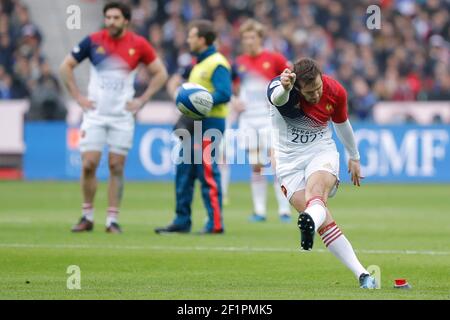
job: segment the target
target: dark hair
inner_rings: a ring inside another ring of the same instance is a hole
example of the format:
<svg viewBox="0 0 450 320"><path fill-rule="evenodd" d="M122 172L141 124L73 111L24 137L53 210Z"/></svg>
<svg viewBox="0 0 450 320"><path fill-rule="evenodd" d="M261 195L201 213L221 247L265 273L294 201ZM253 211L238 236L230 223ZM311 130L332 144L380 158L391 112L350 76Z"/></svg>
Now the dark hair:
<svg viewBox="0 0 450 320"><path fill-rule="evenodd" d="M198 32L198 37L202 37L205 38L206 44L209 46L213 44L216 38L216 33L213 26L212 22L208 20L195 20L189 24L189 26L188 30L190 30L194 28L197 28Z"/></svg>
<svg viewBox="0 0 450 320"><path fill-rule="evenodd" d="M303 86L307 85L312 82L316 79L318 75L323 75L318 64L315 60L308 58L302 58L294 64L294 70L293 70L296 75L296 81L298 85Z"/></svg>
<svg viewBox="0 0 450 320"><path fill-rule="evenodd" d="M127 4L116 1L114 1L106 3L103 9L103 14L106 15L106 12L110 9L119 9L126 20L130 21L131 19L131 10L129 6Z"/></svg>

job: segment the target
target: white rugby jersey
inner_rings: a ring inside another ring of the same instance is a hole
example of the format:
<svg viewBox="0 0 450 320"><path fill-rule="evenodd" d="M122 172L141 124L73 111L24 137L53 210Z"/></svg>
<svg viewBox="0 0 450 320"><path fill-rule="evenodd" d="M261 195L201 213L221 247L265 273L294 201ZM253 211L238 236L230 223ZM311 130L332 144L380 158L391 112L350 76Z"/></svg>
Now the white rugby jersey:
<svg viewBox="0 0 450 320"><path fill-rule="evenodd" d="M134 81L136 74L136 69L139 63L150 64L156 59L156 55L155 51L149 43L142 37L137 35L132 32L126 31L124 35L118 39L111 37L108 30L104 29L86 37L72 51L72 56L79 62L83 61L85 58L89 58L91 63L90 74L90 79L88 87L88 99L95 101L95 109L91 112L98 115L117 116L125 115L129 113L126 109L126 103L133 99L135 93L134 88Z"/></svg>

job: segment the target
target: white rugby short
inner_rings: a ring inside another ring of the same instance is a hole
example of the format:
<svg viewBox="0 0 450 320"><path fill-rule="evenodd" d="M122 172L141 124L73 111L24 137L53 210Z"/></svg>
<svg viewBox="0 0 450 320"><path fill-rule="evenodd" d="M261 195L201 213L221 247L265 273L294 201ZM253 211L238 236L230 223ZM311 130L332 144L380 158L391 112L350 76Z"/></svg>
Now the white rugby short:
<svg viewBox="0 0 450 320"><path fill-rule="evenodd" d="M251 151L263 148L264 149L270 149L272 144L271 143L271 120L269 116L265 117L258 117L252 118L240 116L239 121L239 139L238 139L240 148Z"/></svg>
<svg viewBox="0 0 450 320"><path fill-rule="evenodd" d="M297 156L290 156L290 160L276 159L276 174L285 193L288 201L296 191L304 190L308 179L314 172L321 171L326 171L336 176L337 182L331 191L329 197L333 197L336 193L339 182L339 155L333 142L333 145L327 144L325 146L317 145L309 149L307 153L298 154Z"/></svg>
<svg viewBox="0 0 450 320"><path fill-rule="evenodd" d="M132 146L134 133L135 120L131 113L123 116L101 116L94 114L89 114L89 112L83 115L83 119L80 130L81 137L80 138L80 152L95 151L102 151L106 143L109 147L109 152L122 155L127 155Z"/></svg>

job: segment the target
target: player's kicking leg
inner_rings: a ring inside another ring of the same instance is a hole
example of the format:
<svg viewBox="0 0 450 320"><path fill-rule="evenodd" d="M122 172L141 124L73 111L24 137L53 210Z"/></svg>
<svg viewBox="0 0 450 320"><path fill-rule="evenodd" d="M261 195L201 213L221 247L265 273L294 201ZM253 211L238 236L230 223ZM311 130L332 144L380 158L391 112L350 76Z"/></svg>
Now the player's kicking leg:
<svg viewBox="0 0 450 320"><path fill-rule="evenodd" d="M126 157L126 155L110 152L109 157L109 169L110 175L108 185L108 207L106 223L106 232L111 233L122 233L121 229L118 223L118 217L120 205L122 199L124 187L124 168Z"/></svg>
<svg viewBox="0 0 450 320"><path fill-rule="evenodd" d="M326 171L316 171L308 178L305 191L298 191L293 194L291 202L300 206L304 204L304 207L295 207L300 212L298 224L301 235L301 247L305 250L311 250L313 246L314 234L317 231L325 245L346 267L350 269L359 281L361 288L367 288L372 289L376 287L374 278L370 276L369 272L361 265L350 243L336 224L329 211L326 205L329 193L337 182L337 178L332 174ZM304 200L298 198L302 198L303 196Z"/></svg>
<svg viewBox="0 0 450 320"><path fill-rule="evenodd" d="M80 220L72 229L73 232L89 231L93 230L94 222L94 212L93 203L97 187L96 170L98 166L101 156L101 152L97 151L87 151L82 153L82 162L81 185L83 197L82 212L82 216Z"/></svg>

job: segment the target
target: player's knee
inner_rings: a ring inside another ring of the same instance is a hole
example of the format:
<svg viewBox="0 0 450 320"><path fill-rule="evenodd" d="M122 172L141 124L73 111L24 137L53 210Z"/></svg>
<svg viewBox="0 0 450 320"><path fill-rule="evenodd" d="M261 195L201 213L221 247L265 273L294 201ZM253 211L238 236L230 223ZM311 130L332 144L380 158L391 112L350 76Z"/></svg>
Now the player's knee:
<svg viewBox="0 0 450 320"><path fill-rule="evenodd" d="M82 166L83 170L85 174L90 174L95 173L97 167L97 163L95 160L91 159L83 159Z"/></svg>
<svg viewBox="0 0 450 320"><path fill-rule="evenodd" d="M123 173L124 165L121 161L110 161L109 164L109 169L111 174L116 175L120 175Z"/></svg>
<svg viewBox="0 0 450 320"><path fill-rule="evenodd" d="M309 198L316 197L322 197L322 199L325 195L326 190L326 186L324 183L320 182L313 184L307 191L308 197ZM310 199L306 199L308 200Z"/></svg>

